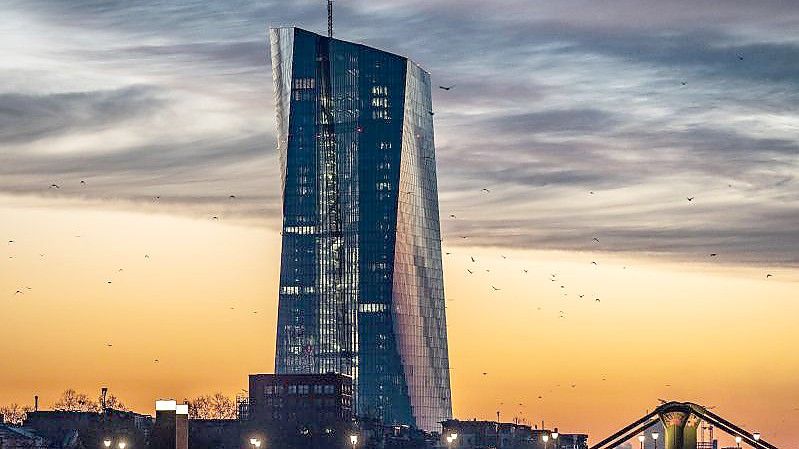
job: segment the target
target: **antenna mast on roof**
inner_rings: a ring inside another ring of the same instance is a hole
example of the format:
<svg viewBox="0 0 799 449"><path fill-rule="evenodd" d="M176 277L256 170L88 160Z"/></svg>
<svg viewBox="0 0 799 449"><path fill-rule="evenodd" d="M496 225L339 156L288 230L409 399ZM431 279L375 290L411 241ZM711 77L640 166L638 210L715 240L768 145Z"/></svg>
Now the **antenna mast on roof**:
<svg viewBox="0 0 799 449"><path fill-rule="evenodd" d="M328 26L328 37L332 38L333 36L333 0L327 0L327 4Z"/></svg>

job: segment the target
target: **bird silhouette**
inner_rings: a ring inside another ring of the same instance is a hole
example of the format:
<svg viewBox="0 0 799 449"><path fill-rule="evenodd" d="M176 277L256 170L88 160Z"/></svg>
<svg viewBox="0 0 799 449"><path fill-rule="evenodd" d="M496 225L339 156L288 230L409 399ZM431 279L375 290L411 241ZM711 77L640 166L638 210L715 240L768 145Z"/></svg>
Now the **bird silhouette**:
<svg viewBox="0 0 799 449"><path fill-rule="evenodd" d="M766 277L767 278L773 277L773 275L771 274L767 274Z"/></svg>
<svg viewBox="0 0 799 449"><path fill-rule="evenodd" d="M455 87L455 85L447 86L441 86L440 84L439 88L446 91L449 91Z"/></svg>
<svg viewBox="0 0 799 449"><path fill-rule="evenodd" d="M105 344L108 346L106 347L113 347L113 344L109 343Z"/></svg>
<svg viewBox="0 0 799 449"><path fill-rule="evenodd" d="M432 116L436 115L435 114L435 112L433 111L428 111L428 113Z"/></svg>
<svg viewBox="0 0 799 449"><path fill-rule="evenodd" d="M525 273L528 273L528 270L526 269L521 270Z"/></svg>
<svg viewBox="0 0 799 449"><path fill-rule="evenodd" d="M13 240L9 240L8 243L11 244L16 242Z"/></svg>
<svg viewBox="0 0 799 449"><path fill-rule="evenodd" d="M597 302L601 302L600 298L595 298L596 303Z"/></svg>
<svg viewBox="0 0 799 449"><path fill-rule="evenodd" d="M591 239L595 242L598 243L600 243L600 240L599 239L595 237L596 238Z"/></svg>
<svg viewBox="0 0 799 449"><path fill-rule="evenodd" d="M470 258L473 263L476 262L475 258L472 256L470 256Z"/></svg>
<svg viewBox="0 0 799 449"><path fill-rule="evenodd" d="M81 186L86 186L86 182L83 180L81 180L80 183Z"/></svg>
<svg viewBox="0 0 799 449"><path fill-rule="evenodd" d="M686 81L682 81L681 84L682 86L686 86L687 84L687 82Z"/></svg>
<svg viewBox="0 0 799 449"><path fill-rule="evenodd" d="M20 294L25 294L20 290L16 290L15 295Z"/></svg>
<svg viewBox="0 0 799 449"><path fill-rule="evenodd" d="M211 219L214 220L219 220L219 217L217 216L212 216Z"/></svg>
<svg viewBox="0 0 799 449"><path fill-rule="evenodd" d="M598 265L597 262L593 261L592 260L591 264L596 265Z"/></svg>
<svg viewBox="0 0 799 449"><path fill-rule="evenodd" d="M234 195L229 195L229 199L236 199L236 196Z"/></svg>
<svg viewBox="0 0 799 449"><path fill-rule="evenodd" d="M496 287L492 285L493 286L491 286L494 291L500 291L501 289Z"/></svg>
<svg viewBox="0 0 799 449"><path fill-rule="evenodd" d="M451 213L450 218L456 218L456 215L452 214Z"/></svg>
<svg viewBox="0 0 799 449"><path fill-rule="evenodd" d="M482 188L481 191L488 193L490 193L490 190L486 188Z"/></svg>
<svg viewBox="0 0 799 449"><path fill-rule="evenodd" d="M717 257L718 254L716 253L712 253L711 252L710 257Z"/></svg>
<svg viewBox="0 0 799 449"><path fill-rule="evenodd" d="M49 188L54 189L52 188L56 189L60 189L61 187L59 185L55 184L51 184Z"/></svg>
<svg viewBox="0 0 799 449"><path fill-rule="evenodd" d="M686 198L688 202L692 202L695 198L696 197L688 197Z"/></svg>
<svg viewBox="0 0 799 449"><path fill-rule="evenodd" d="M739 61L743 61L744 59L744 57L740 55L738 55L738 59Z"/></svg>
<svg viewBox="0 0 799 449"><path fill-rule="evenodd" d="M580 294L579 297L579 298L583 298L585 295L584 294Z"/></svg>
<svg viewBox="0 0 799 449"><path fill-rule="evenodd" d="M466 270L469 274L473 274L474 273L470 270L468 269Z"/></svg>

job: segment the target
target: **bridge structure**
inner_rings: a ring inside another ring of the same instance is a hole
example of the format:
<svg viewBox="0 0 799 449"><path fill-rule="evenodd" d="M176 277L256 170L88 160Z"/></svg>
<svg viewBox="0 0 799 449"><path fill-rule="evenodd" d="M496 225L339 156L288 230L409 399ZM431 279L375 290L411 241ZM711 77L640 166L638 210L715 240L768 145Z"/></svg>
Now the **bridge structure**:
<svg viewBox="0 0 799 449"><path fill-rule="evenodd" d="M745 442L754 449L779 449L765 440L758 433L747 431L700 405L688 402L665 402L652 412L645 415L594 445L589 449L613 449L661 422L665 431L663 449L697 449L697 434L702 422L709 424L722 431L734 437L737 443Z"/></svg>

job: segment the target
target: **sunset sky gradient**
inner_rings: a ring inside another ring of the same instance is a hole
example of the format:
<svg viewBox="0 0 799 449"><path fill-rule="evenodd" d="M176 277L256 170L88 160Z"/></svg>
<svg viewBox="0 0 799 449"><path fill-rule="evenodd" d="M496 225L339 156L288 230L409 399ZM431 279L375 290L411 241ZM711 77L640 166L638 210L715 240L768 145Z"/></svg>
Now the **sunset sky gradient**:
<svg viewBox="0 0 799 449"><path fill-rule="evenodd" d="M434 83L457 87L434 92L436 134L446 289L455 416L462 418L522 418L601 438L657 405L657 398L700 402L784 448L799 446L799 326L799 112L799 5L780 1L643 0L591 1L337 1L336 35L410 56L431 72ZM212 393L240 394L248 374L273 370L280 245L280 195L272 85L265 30L272 25L296 25L320 32L325 26L323 1L77 1L9 0L0 4L0 224L0 403L30 402L37 393L48 408L68 386L94 395L104 385L138 411L151 413L155 399Z"/></svg>

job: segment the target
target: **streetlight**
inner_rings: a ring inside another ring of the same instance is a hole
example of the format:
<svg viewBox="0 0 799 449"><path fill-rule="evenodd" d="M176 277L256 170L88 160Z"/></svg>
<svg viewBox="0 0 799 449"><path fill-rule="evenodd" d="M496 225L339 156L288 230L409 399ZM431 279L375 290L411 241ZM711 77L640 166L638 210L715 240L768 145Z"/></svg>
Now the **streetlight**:
<svg viewBox="0 0 799 449"><path fill-rule="evenodd" d="M753 434L753 438L755 441L759 441L761 437L761 436L760 432L754 432Z"/></svg>
<svg viewBox="0 0 799 449"><path fill-rule="evenodd" d="M741 447L742 437L740 436L736 436L735 439L736 444L739 449Z"/></svg>
<svg viewBox="0 0 799 449"><path fill-rule="evenodd" d="M638 436L638 439L640 443L640 448L643 449L644 449L644 446L645 436L642 432L642 434Z"/></svg>
<svg viewBox="0 0 799 449"><path fill-rule="evenodd" d="M118 449L125 449L127 445L128 444L124 441L120 441L118 444Z"/></svg>
<svg viewBox="0 0 799 449"><path fill-rule="evenodd" d="M654 441L654 449L657 449L657 441L660 435L658 432L653 432L651 435L651 436Z"/></svg>
<svg viewBox="0 0 799 449"><path fill-rule="evenodd" d="M547 449L547 444L549 440L549 435L546 433L544 433L541 437L544 443L544 448Z"/></svg>
<svg viewBox="0 0 799 449"><path fill-rule="evenodd" d="M353 448L355 448L358 442L358 435L354 434L350 435L350 442Z"/></svg>
<svg viewBox="0 0 799 449"><path fill-rule="evenodd" d="M103 442L104 447L109 449L112 443L111 439L106 438Z"/></svg>
<svg viewBox="0 0 799 449"><path fill-rule="evenodd" d="M555 449L559 449L558 439L559 435L558 428L556 427L552 433L551 435L553 439L553 444L555 445Z"/></svg>
<svg viewBox="0 0 799 449"><path fill-rule="evenodd" d="M250 438L249 443L255 448L260 448L261 444L261 443L260 439L253 437L254 438Z"/></svg>

